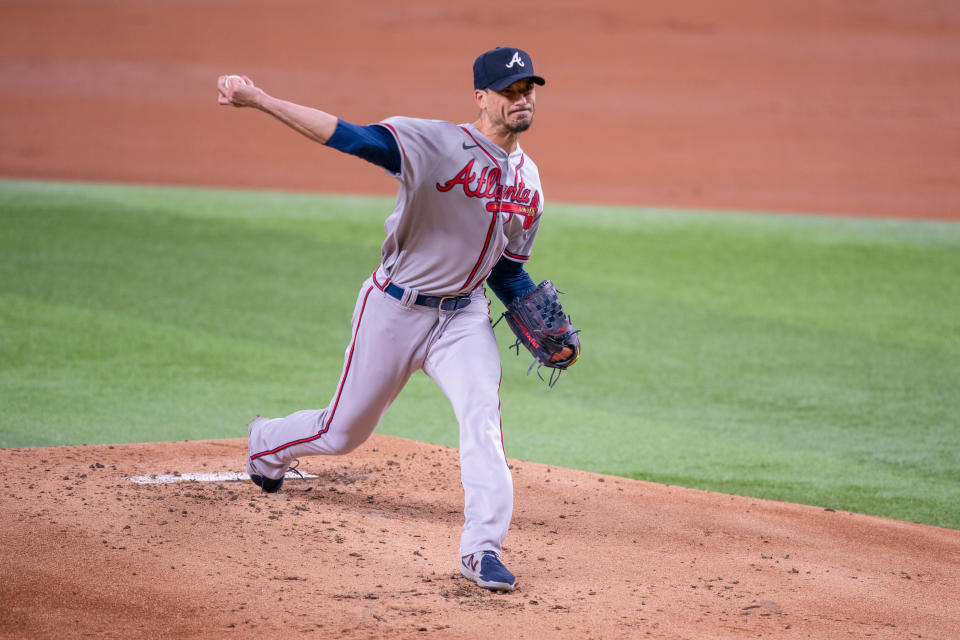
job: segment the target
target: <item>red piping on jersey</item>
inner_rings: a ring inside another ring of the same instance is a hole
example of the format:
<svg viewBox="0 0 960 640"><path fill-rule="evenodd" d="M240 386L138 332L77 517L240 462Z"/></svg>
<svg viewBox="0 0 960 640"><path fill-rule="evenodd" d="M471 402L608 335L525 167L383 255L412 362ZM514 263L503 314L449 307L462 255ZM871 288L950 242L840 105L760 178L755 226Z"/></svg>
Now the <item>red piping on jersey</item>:
<svg viewBox="0 0 960 640"><path fill-rule="evenodd" d="M492 272L492 268L490 271L486 273L483 277L479 279L477 283L473 288L471 291L471 293L483 285L483 284L487 279ZM489 306L489 302L488 300L488 304Z"/></svg>
<svg viewBox="0 0 960 640"><path fill-rule="evenodd" d="M482 263L490 244L493 232L495 228L498 214L497 212L492 212L491 221L486 236L483 248L475 265L466 280L460 288L462 290L468 290L468 286ZM497 168L498 172L497 183L498 187L498 191L502 191L500 167L499 163L473 135L463 126L459 127L464 131L491 160Z"/></svg>
<svg viewBox="0 0 960 640"><path fill-rule="evenodd" d="M475 137L471 134L469 130L462 126L460 127L477 145L491 160L499 170L500 165L497 161ZM499 185L499 179L498 182Z"/></svg>
<svg viewBox="0 0 960 640"><path fill-rule="evenodd" d="M489 247L493 232L495 228L497 219L496 214L493 214L487 233L482 251L478 260L467 279L460 288L462 290L466 290L469 284L475 275L481 264Z"/></svg>
<svg viewBox="0 0 960 640"><path fill-rule="evenodd" d="M391 280L392 279L388 277L386 281L382 285L378 282L377 277L377 271L380 267L378 265L378 269L373 272L372 277L372 281L375 286L381 291L385 291Z"/></svg>
<svg viewBox="0 0 960 640"><path fill-rule="evenodd" d="M381 121L380 125L385 127L389 129L392 133L396 139L401 151L404 156L406 155L402 142L398 133L395 128L391 125Z"/></svg>
<svg viewBox="0 0 960 640"><path fill-rule="evenodd" d="M524 261L524 262L529 260L530 256L526 256L512 253L504 249L504 255L514 260L519 261Z"/></svg>
<svg viewBox="0 0 960 640"><path fill-rule="evenodd" d="M250 456L251 461L263 456L275 454L289 447L310 442L319 439L322 435L328 431L331 422L335 414L350 368L352 361L352 357L358 336L366 303L369 296L373 289L373 286L367 289L357 320L356 326L348 355L346 361L345 369L340 381L334 401L330 408L329 415L325 423L318 433L309 437L286 443L270 450L257 453Z"/></svg>

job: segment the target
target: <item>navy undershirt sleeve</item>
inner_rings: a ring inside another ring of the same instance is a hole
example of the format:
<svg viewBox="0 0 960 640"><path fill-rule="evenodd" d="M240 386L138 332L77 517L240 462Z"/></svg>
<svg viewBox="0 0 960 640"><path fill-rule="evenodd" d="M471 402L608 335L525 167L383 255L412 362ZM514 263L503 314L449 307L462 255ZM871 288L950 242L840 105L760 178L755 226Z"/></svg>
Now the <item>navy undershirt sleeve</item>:
<svg viewBox="0 0 960 640"><path fill-rule="evenodd" d="M338 119L337 128L325 145L359 157L384 168L394 174L400 173L402 160L399 147L391 132L385 127L376 124L364 126L357 125Z"/></svg>
<svg viewBox="0 0 960 640"><path fill-rule="evenodd" d="M505 257L501 257L487 278L487 283L500 300L506 306L515 298L524 294L536 288L531 277L524 269L523 264L509 259Z"/></svg>

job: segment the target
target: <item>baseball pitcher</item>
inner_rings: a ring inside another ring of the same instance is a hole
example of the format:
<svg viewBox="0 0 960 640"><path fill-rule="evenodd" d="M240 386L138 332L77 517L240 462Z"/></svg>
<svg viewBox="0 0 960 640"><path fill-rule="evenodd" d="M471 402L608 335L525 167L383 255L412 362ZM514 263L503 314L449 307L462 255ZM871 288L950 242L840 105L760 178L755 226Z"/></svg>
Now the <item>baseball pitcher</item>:
<svg viewBox="0 0 960 640"><path fill-rule="evenodd" d="M536 87L544 85L527 53L517 48L497 48L481 54L474 63L474 98L479 114L475 122L462 124L395 116L368 126L355 125L322 111L272 97L245 76L225 75L218 78L219 104L260 109L310 139L377 164L399 181L396 205L386 220L380 264L360 287L352 319L352 333L339 382L326 408L300 411L275 420L258 416L248 424L248 474L263 491L278 491L291 464L298 456L347 454L366 440L414 371L421 369L441 387L453 407L460 429L460 462L465 501L465 522L459 548L461 574L486 589L512 590L517 582L500 557L512 515L514 492L503 446L499 394L501 366L483 283L487 283L509 310L504 314L518 341L529 349L540 365L563 371L579 357L579 339L556 299L556 289L547 281L536 287L525 269L543 215L544 197L536 164L519 146L519 135L531 126L535 115Z"/></svg>

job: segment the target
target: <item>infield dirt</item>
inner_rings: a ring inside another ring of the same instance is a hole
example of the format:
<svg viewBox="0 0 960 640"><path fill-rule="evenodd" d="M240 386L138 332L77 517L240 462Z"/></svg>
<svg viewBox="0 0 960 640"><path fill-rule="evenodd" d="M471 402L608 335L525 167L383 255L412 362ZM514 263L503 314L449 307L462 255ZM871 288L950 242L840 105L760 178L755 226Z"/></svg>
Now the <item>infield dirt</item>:
<svg viewBox="0 0 960 640"><path fill-rule="evenodd" d="M5 542L0 562L1 637L60 637L176 638L269 637L606 638L869 637L873 638L960 638L960 534L955 531L811 507L702 492L511 460L518 503L504 558L518 575L518 590L505 595L484 591L459 576L456 553L462 519L457 450L378 435L346 458L310 457L300 466L318 478L289 480L279 494L265 494L248 481L143 485L130 482L132 475L238 471L246 452L246 440L0 450L4 489L0 497L0 534Z"/></svg>
<svg viewBox="0 0 960 640"><path fill-rule="evenodd" d="M274 94L324 108L362 124L393 114L471 120L469 64L478 51L514 42L531 52L548 85L539 93L537 123L522 142L540 166L549 202L566 201L960 219L960 13L955 2L852 1L627 3L533 2L505 17L489 7L433 2L329 2L4 1L0 14L0 176L206 185L389 194L396 185L380 171L305 141L261 115L216 106L215 76L243 72ZM828 510L696 491L511 461L518 503L504 558L520 579L516 593L488 594L459 577L455 566L462 507L455 450L376 435L351 456L304 460L315 479L291 481L280 495L262 495L250 482L133 485L130 475L240 470L245 451L243 440L1 450L0 638L330 637L546 638L960 638L960 532Z"/></svg>

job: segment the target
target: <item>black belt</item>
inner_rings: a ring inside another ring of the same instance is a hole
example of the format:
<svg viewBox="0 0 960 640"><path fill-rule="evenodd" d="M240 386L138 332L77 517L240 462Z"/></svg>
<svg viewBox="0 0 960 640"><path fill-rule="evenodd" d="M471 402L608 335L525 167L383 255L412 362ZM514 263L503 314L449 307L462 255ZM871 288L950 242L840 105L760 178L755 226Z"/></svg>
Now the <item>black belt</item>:
<svg viewBox="0 0 960 640"><path fill-rule="evenodd" d="M470 296L432 296L418 295L414 303L423 306L435 308L439 307L445 311L453 311L467 307L470 303ZM404 295L404 290L395 284L389 283L384 290L387 293L400 301Z"/></svg>

